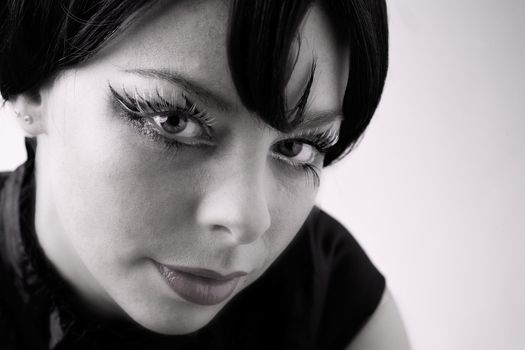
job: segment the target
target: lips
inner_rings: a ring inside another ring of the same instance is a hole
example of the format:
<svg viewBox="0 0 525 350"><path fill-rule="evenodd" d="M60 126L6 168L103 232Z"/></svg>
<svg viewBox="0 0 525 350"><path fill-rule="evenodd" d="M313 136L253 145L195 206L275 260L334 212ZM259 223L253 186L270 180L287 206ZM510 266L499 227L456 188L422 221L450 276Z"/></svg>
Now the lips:
<svg viewBox="0 0 525 350"><path fill-rule="evenodd" d="M227 275L223 275L211 270L195 268L172 266L156 263L159 273L171 289L185 300L201 305L215 305L220 303L227 299L233 292L242 276L247 274L244 272L235 272Z"/></svg>

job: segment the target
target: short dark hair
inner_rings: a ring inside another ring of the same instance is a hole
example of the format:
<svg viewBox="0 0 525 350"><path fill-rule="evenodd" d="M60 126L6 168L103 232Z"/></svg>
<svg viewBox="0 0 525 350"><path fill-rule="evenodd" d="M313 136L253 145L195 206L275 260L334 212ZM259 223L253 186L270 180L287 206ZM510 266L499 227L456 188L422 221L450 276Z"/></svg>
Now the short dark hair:
<svg viewBox="0 0 525 350"><path fill-rule="evenodd" d="M123 29L132 17L153 4L156 0L4 0L0 6L0 90L4 100L35 88L59 71L71 67L88 59L98 51L107 40ZM313 79L315 64L302 96L296 106L286 111L285 88L294 63L289 54L299 26L313 0L233 0L228 47L228 58L234 84L243 103L269 125L279 130L285 131L301 118ZM326 0L318 2L326 11L341 39L350 48L349 73L342 109L344 118L338 143L329 149L325 158L325 166L348 153L367 127L378 105L383 89L388 67L388 26L385 0ZM292 112L298 117L290 118Z"/></svg>

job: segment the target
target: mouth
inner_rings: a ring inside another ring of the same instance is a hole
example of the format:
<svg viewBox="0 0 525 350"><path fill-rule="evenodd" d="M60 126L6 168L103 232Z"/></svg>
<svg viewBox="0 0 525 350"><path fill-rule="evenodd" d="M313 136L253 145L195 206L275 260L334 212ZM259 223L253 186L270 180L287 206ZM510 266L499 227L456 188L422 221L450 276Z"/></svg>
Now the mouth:
<svg viewBox="0 0 525 350"><path fill-rule="evenodd" d="M215 305L224 301L229 298L235 289L241 277L246 275L247 272L239 271L224 275L212 270L207 269L165 265L155 262L158 270L162 278L175 293L187 301L200 305Z"/></svg>

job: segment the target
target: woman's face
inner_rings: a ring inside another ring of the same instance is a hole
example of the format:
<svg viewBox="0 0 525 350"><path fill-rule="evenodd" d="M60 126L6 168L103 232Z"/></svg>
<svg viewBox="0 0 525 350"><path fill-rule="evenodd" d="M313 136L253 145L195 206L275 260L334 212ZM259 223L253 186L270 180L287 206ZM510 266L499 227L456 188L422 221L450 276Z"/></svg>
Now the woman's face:
<svg viewBox="0 0 525 350"><path fill-rule="evenodd" d="M85 64L63 72L42 92L43 132L38 136L36 226L39 240L49 258L87 301L97 310L118 317L128 316L148 329L164 334L181 334L195 331L209 322L234 296L261 276L297 233L313 206L317 188L311 168L322 168L322 154L316 149L334 141L340 121L327 115L340 113L347 75L347 53L337 45L328 20L318 7L311 8L300 31L301 41L299 58L287 88L288 98L293 101L302 94L313 59L318 63L305 118L308 122L287 134L272 129L244 107L238 96L229 71L226 48L229 9L225 1L218 1L180 2L153 9Z"/></svg>

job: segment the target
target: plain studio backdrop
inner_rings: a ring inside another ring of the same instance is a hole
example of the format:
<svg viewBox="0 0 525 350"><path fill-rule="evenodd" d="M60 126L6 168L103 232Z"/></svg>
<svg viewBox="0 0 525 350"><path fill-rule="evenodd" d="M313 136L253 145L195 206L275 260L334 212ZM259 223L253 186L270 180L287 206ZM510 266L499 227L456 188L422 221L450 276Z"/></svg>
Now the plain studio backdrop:
<svg viewBox="0 0 525 350"><path fill-rule="evenodd" d="M391 44L390 70L381 104L362 142L349 157L326 171L318 203L350 229L385 275L402 312L414 349L443 350L488 349L525 350L525 31L525 0L390 0L389 5ZM0 116L0 170L11 170L24 161L23 136L16 126L13 115L6 109Z"/></svg>

